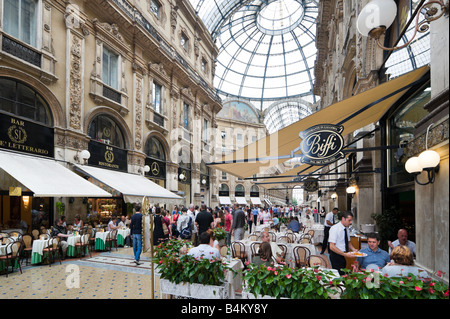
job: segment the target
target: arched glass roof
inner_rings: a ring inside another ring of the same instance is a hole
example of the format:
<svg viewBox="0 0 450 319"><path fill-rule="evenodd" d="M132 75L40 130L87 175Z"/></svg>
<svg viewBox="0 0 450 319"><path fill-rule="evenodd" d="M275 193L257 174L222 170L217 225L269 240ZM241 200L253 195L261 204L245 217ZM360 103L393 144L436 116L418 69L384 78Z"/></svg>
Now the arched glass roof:
<svg viewBox="0 0 450 319"><path fill-rule="evenodd" d="M317 51L315 46L316 20L318 13L318 1L304 0L199 0L190 0L193 7L210 32L219 50L216 64L214 85L222 97L241 97L249 100L262 111L276 100L296 97L301 97L309 102L316 102L313 92L314 73L313 69Z"/></svg>
<svg viewBox="0 0 450 319"><path fill-rule="evenodd" d="M274 103L265 111L264 122L270 134L277 131L282 128L294 123L307 116L312 114L312 105L306 101L299 99L290 99Z"/></svg>

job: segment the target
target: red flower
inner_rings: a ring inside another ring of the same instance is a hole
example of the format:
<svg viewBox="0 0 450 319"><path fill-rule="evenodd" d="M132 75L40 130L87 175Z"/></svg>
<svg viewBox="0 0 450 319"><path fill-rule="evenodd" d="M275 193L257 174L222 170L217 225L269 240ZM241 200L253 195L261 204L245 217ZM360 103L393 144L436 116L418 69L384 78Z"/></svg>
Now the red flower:
<svg viewBox="0 0 450 319"><path fill-rule="evenodd" d="M421 291L423 289L421 287L415 286L415 290L417 291Z"/></svg>
<svg viewBox="0 0 450 319"><path fill-rule="evenodd" d="M291 274L287 274L286 277L288 279L290 279L292 277Z"/></svg>

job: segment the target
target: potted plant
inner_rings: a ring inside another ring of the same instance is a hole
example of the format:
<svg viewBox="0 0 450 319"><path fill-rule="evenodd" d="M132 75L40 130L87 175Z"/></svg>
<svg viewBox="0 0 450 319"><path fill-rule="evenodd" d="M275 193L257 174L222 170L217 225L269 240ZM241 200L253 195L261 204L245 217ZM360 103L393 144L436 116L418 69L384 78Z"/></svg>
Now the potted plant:
<svg viewBox="0 0 450 319"><path fill-rule="evenodd" d="M58 213L60 216L64 215L65 208L65 204L60 201L58 201L57 203L56 201L56 206Z"/></svg>
<svg viewBox="0 0 450 319"><path fill-rule="evenodd" d="M248 298L268 298L311 299L328 299L335 291L329 282L335 275L330 271L322 270L317 267L296 269L285 266L273 266L273 267L262 265L256 266L249 263L247 269L245 270L243 278L246 284L245 289Z"/></svg>
<svg viewBox="0 0 450 319"><path fill-rule="evenodd" d="M449 290L448 285L440 281L431 279L422 279L412 274L406 277L387 277L378 272L368 271L351 272L350 270L345 270L346 274L329 282L336 287L341 286L342 290L341 299L449 299ZM441 276L443 272L437 272L437 276Z"/></svg>
<svg viewBox="0 0 450 319"><path fill-rule="evenodd" d="M212 230L214 234L215 239L219 242L219 246L224 246L225 244L225 240L227 236L227 233L224 228L220 227L219 227L212 229Z"/></svg>
<svg viewBox="0 0 450 319"><path fill-rule="evenodd" d="M197 259L190 255L172 256L167 255L159 260L157 267L161 280L160 279L161 290L163 293L203 299L225 298L228 294L227 287L225 283L225 275L227 271L235 272L219 259L210 260L205 258Z"/></svg>

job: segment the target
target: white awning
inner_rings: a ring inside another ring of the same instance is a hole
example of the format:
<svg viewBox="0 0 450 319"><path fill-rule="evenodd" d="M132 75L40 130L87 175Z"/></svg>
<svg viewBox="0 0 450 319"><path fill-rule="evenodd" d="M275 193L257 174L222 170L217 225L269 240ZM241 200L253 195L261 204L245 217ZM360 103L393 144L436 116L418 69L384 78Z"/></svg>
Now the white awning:
<svg viewBox="0 0 450 319"><path fill-rule="evenodd" d="M262 203L259 197L250 197L252 204L257 205L262 205Z"/></svg>
<svg viewBox="0 0 450 319"><path fill-rule="evenodd" d="M48 159L8 152L0 151L0 167L13 178L6 181L2 177L1 188L13 186L20 187L24 187L33 192L35 197L111 197L111 194L94 185L64 166L59 162L53 159Z"/></svg>
<svg viewBox="0 0 450 319"><path fill-rule="evenodd" d="M220 197L219 195L219 203L222 205L230 205L232 204L230 198L231 197Z"/></svg>
<svg viewBox="0 0 450 319"><path fill-rule="evenodd" d="M264 201L270 206L272 206L272 204L270 200L266 198L264 198Z"/></svg>
<svg viewBox="0 0 450 319"><path fill-rule="evenodd" d="M236 197L235 199L238 204L243 205L248 205L248 203L245 198L246 197Z"/></svg>
<svg viewBox="0 0 450 319"><path fill-rule="evenodd" d="M102 183L120 192L124 197L125 202L137 203L141 203L143 197L145 196L149 197L150 203L156 204L157 203L169 203L178 202L183 199L183 198L160 186L141 175L134 174L116 171L83 165L79 165L75 165L76 169L84 173Z"/></svg>

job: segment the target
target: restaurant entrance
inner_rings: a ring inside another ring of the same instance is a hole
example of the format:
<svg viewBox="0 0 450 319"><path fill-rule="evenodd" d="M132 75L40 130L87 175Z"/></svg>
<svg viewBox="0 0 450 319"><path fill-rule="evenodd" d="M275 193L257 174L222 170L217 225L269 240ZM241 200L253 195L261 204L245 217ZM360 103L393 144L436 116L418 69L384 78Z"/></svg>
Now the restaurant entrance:
<svg viewBox="0 0 450 319"><path fill-rule="evenodd" d="M415 194L414 190L403 190L394 190L390 191L387 197L387 207L392 208L398 211L398 217L403 225L403 226L408 232L408 240L415 242L415 236L416 238L415 229Z"/></svg>

